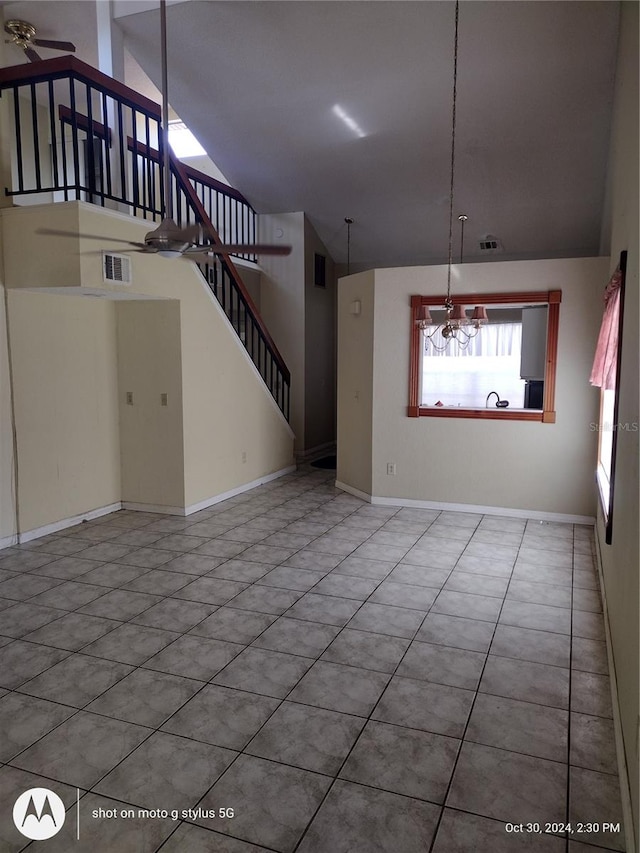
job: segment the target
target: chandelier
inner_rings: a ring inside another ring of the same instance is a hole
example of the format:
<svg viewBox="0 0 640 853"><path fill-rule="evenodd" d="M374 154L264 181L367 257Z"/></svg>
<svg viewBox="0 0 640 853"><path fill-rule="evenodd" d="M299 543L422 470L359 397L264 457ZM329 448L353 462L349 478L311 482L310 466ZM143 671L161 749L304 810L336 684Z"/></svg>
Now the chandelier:
<svg viewBox="0 0 640 853"><path fill-rule="evenodd" d="M437 351L444 351L454 339L459 349L466 349L471 341L488 321L486 307L479 305L475 306L471 317L467 316L465 307L461 304L454 304L451 295L451 278L453 258L453 219L455 164L456 107L457 99L458 43L459 0L456 0L455 17L452 110L450 179L449 206L447 293L444 303L445 317L444 323L436 324L433 320L427 305L419 305L416 322L424 335L425 349L432 347ZM468 218L464 213L457 217L461 224L461 238L460 263L462 263L464 236L464 225Z"/></svg>

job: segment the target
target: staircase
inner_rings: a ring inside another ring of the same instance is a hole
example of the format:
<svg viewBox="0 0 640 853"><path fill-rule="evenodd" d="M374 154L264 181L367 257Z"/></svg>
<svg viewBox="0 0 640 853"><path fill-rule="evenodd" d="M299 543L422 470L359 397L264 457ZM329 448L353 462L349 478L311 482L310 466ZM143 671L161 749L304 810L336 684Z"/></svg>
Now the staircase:
<svg viewBox="0 0 640 853"><path fill-rule="evenodd" d="M0 95L3 118L12 124L12 185L4 191L19 204L80 200L126 212L132 216L159 223L165 208L162 174L162 139L160 106L70 55L54 59L0 69ZM290 373L243 282L231 255L223 255L197 265L285 418L289 421L290 399ZM256 243L256 212L239 192L180 162L170 151L171 208L168 215L181 226L200 223L220 242ZM243 260L255 263L255 255L241 255Z"/></svg>

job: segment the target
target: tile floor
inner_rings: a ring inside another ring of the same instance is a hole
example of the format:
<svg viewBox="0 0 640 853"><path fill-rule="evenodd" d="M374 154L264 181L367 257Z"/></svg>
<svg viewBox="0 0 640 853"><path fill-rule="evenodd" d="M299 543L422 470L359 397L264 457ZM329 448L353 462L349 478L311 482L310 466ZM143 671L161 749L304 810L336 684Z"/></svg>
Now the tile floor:
<svg viewBox="0 0 640 853"><path fill-rule="evenodd" d="M293 853L500 853L505 850L549 853L624 850L622 820L602 615L592 554L592 531L586 527L459 513L371 506L332 487L333 473L303 466L298 472L186 518L122 511L0 553L0 796L2 807L0 850L11 852L38 847L18 833L9 817L17 795L30 787L51 787L68 806L66 825L41 849L98 853ZM556 824L548 834L514 830L527 823ZM561 826L569 820L575 831L568 837Z"/></svg>

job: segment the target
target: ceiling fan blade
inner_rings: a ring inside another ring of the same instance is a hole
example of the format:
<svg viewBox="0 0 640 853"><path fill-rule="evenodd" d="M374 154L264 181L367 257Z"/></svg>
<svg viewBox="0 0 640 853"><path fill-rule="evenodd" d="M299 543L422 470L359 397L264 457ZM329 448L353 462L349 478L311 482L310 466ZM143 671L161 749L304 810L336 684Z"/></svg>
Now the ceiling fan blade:
<svg viewBox="0 0 640 853"><path fill-rule="evenodd" d="M38 62L42 59L36 51L29 47L25 47L25 53L28 58L31 62Z"/></svg>
<svg viewBox="0 0 640 853"><path fill-rule="evenodd" d="M76 52L76 48L74 44L70 42L33 38L32 43L38 46L42 47L71 52Z"/></svg>
<svg viewBox="0 0 640 853"><path fill-rule="evenodd" d="M209 245L195 246L189 249L185 250L184 254L188 256L198 254L205 255L238 254L275 255L289 255L293 247L286 245L264 244L222 244L220 245Z"/></svg>
<svg viewBox="0 0 640 853"><path fill-rule="evenodd" d="M146 249L146 244L137 242L129 241L113 237L107 237L100 235L81 233L44 228L39 228L36 233L43 235L50 236L68 237L79 238L94 239L103 242L115 242L123 245L127 245L142 249Z"/></svg>

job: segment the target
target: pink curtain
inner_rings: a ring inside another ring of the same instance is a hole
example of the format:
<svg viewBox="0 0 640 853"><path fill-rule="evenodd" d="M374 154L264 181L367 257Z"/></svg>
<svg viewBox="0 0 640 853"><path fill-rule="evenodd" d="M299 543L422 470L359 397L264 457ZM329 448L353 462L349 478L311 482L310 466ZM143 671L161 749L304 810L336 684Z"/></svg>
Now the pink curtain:
<svg viewBox="0 0 640 853"><path fill-rule="evenodd" d="M622 271L618 267L605 288L604 298L605 308L601 327L597 343L595 356L589 383L605 390L614 390L616 383L617 358L620 310L620 293L622 278Z"/></svg>

